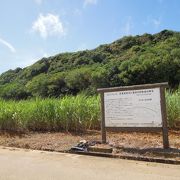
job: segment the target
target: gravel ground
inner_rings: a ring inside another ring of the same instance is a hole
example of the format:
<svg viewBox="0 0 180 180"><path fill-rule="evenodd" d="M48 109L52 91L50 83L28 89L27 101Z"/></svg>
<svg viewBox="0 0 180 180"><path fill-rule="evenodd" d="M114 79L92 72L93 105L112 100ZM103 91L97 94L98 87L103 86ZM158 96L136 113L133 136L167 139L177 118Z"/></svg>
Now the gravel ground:
<svg viewBox="0 0 180 180"><path fill-rule="evenodd" d="M77 144L80 140L95 141L100 141L101 139L101 135L100 131L89 131L85 133L72 134L74 133L58 132L54 133L50 132L46 133L35 133L31 132L26 134L16 135L5 133L0 132L0 145L5 146L13 147L17 147L29 149L45 150L56 151L64 151L68 150L73 146ZM111 132L107 133L107 139L110 145L114 147L116 147L120 149L141 149L162 148L162 134L160 133L114 133ZM170 147L176 149L180 150L180 131L169 131L169 135Z"/></svg>

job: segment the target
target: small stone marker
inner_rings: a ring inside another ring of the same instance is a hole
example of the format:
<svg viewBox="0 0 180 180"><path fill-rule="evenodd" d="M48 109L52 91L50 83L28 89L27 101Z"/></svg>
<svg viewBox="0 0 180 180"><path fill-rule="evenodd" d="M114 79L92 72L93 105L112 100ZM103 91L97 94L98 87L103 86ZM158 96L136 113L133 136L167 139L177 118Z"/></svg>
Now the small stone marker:
<svg viewBox="0 0 180 180"><path fill-rule="evenodd" d="M163 135L163 146L165 149L169 148L168 132L167 123L166 107L165 100L165 88L168 87L168 83L159 83L155 84L149 84L129 86L109 88L104 88L96 90L101 94L101 109L102 117L101 122L102 138L102 142L106 144L106 130L121 131L135 131L144 132L161 131L162 129Z"/></svg>
<svg viewBox="0 0 180 180"><path fill-rule="evenodd" d="M90 146L88 147L88 151L92 152L105 153L112 153L113 149L113 148L108 146L104 146L98 145L99 146L96 145L94 146Z"/></svg>

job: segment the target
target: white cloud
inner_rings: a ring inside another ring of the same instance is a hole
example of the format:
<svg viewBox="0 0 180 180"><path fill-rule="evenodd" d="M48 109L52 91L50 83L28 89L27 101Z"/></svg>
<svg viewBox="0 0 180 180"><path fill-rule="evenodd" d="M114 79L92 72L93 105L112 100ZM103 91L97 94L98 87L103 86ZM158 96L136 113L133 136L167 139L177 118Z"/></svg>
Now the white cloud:
<svg viewBox="0 0 180 180"><path fill-rule="evenodd" d="M145 22L142 23L147 26L148 25L154 26L155 29L156 27L156 29L160 27L162 23L162 17L157 17L155 18L150 15L148 16L147 17L147 18Z"/></svg>
<svg viewBox="0 0 180 180"><path fill-rule="evenodd" d="M41 5L43 2L43 0L34 0L36 4Z"/></svg>
<svg viewBox="0 0 180 180"><path fill-rule="evenodd" d="M159 18L155 19L152 19L152 22L156 29L157 28L161 25L161 19Z"/></svg>
<svg viewBox="0 0 180 180"><path fill-rule="evenodd" d="M128 35L130 35L133 27L133 23L132 18L130 15L124 25L123 30L123 34Z"/></svg>
<svg viewBox="0 0 180 180"><path fill-rule="evenodd" d="M16 54L16 56L12 56L14 57L9 60L10 61L12 62L7 65L7 67L8 65L10 70L10 68L12 69L18 67L24 68L25 67L29 66L33 64L44 57L48 57L50 56L49 53L45 52L42 48L37 48L37 49L32 52L34 53L30 52L21 52L21 54Z"/></svg>
<svg viewBox="0 0 180 180"><path fill-rule="evenodd" d="M89 5L96 5L97 4L97 0L84 0L84 2L83 6L85 7Z"/></svg>
<svg viewBox="0 0 180 180"><path fill-rule="evenodd" d="M43 50L45 49L40 49L39 52L40 54L38 55L42 58L43 57L48 58L46 57L51 56L45 51Z"/></svg>
<svg viewBox="0 0 180 180"><path fill-rule="evenodd" d="M76 8L73 12L73 14L78 16L82 15L82 14L81 10L80 10Z"/></svg>
<svg viewBox="0 0 180 180"><path fill-rule="evenodd" d="M1 38L0 39L0 43L7 47L12 53L15 53L16 51L17 50L13 47L14 46L5 40Z"/></svg>
<svg viewBox="0 0 180 180"><path fill-rule="evenodd" d="M87 50L88 48L86 43L81 43L78 47L76 51L78 51Z"/></svg>
<svg viewBox="0 0 180 180"><path fill-rule="evenodd" d="M49 36L61 36L65 35L65 30L63 26L62 22L59 17L60 16L52 14L48 13L50 14L44 15L40 14L36 21L33 23L32 28L33 31L39 33L41 37L45 39Z"/></svg>

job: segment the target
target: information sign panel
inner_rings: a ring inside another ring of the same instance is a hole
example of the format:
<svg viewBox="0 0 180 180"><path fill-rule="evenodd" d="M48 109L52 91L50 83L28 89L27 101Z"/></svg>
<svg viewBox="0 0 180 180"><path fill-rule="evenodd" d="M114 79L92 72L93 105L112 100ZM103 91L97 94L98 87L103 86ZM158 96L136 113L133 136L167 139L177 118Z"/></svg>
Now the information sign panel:
<svg viewBox="0 0 180 180"><path fill-rule="evenodd" d="M160 88L154 88L150 89L132 90L122 91L110 92L104 93L104 97L105 117L105 126L108 127L162 127L162 117L161 113L160 94Z"/></svg>

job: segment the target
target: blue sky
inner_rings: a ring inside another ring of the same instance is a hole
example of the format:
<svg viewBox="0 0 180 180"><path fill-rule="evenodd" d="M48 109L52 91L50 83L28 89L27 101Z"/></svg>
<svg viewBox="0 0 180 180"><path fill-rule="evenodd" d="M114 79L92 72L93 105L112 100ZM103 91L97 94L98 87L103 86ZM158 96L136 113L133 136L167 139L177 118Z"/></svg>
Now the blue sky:
<svg viewBox="0 0 180 180"><path fill-rule="evenodd" d="M0 73L1 73L9 69L13 69L17 67L24 67L30 65L43 57L47 57L62 52L69 52L87 49L92 49L101 44L112 42L126 35L133 35L147 33L156 33L164 29L179 31L180 27L180 23L179 19L180 15L180 0L0 0Z"/></svg>

